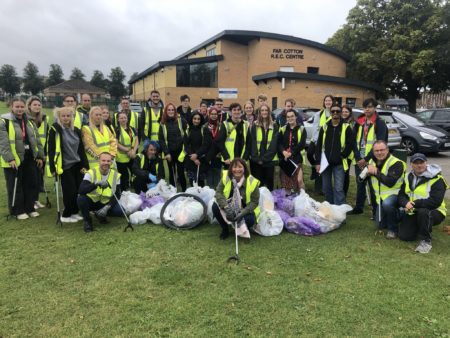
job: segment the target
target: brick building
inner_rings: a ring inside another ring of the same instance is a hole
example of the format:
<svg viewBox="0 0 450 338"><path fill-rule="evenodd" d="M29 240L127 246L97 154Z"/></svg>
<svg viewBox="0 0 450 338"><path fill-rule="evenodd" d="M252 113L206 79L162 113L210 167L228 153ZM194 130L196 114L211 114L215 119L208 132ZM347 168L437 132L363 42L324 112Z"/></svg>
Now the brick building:
<svg viewBox="0 0 450 338"><path fill-rule="evenodd" d="M227 30L220 33L170 61L160 61L136 76L129 81L132 91L133 100L144 101L149 98L151 90L155 89L159 91L164 102L179 103L179 97L183 94L188 94L191 98L191 106L196 107L202 99L211 102L217 97L222 97L226 107L232 102L243 103L248 100L255 100L260 93L266 94L273 109L282 106L286 98L295 98L297 106L321 107L323 97L327 94L332 94L342 103L361 106L364 99L375 96L375 92L381 89L376 85L346 77L346 67L349 57L337 49L312 41L291 36L253 31Z"/></svg>

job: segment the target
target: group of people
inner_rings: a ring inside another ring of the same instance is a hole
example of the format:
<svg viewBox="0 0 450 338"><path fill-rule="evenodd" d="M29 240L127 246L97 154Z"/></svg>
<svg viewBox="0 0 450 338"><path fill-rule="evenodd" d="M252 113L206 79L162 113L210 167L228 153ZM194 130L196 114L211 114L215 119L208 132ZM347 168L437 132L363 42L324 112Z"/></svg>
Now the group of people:
<svg viewBox="0 0 450 338"><path fill-rule="evenodd" d="M280 166L280 183L288 195L304 188L303 166L307 157L312 167L316 186L321 188L328 202L339 205L345 203L350 180L349 169L354 163L357 182L356 204L351 214L363 213L367 190L373 207L373 216L380 229L387 229L386 237L413 240L418 236L421 241L416 251L425 252L431 249L431 226L442 222L446 214L444 195L448 186L436 165L428 165L423 154L411 157L412 170L405 180L406 164L389 153L387 144L388 132L385 122L376 114L377 100L370 98L363 102L364 114L354 120L351 106L340 106L330 94L323 98L323 109L315 114L313 122L313 134L308 145L302 117L296 112L294 99L286 99L283 111L277 116L273 116L265 95L258 96L257 106L251 100L243 104L231 103L227 112L223 108L223 101L217 98L210 108L206 102L201 102L198 110L191 109L189 96L180 97L181 105L177 107L172 103L162 104L159 91L153 90L141 114L131 111L129 98L122 98L118 112L111 115L107 106L91 106L91 97L84 93L78 106L75 95L66 95L63 100L63 107L54 109L53 124L49 124L49 117L42 114L40 98L34 96L27 100L13 99L10 105L12 111L0 117L0 146L1 163L4 168L10 213L20 220L40 216L36 208L43 207L37 196L44 188L44 171L62 185L64 209L61 222L76 222L84 219L84 231L93 231L92 219L89 211L95 211L95 215L101 223L107 222L106 215L120 215L119 194L133 186L136 193L146 191L163 178L185 191L188 183L216 187L216 202L212 210L222 227L221 239L225 239L229 235L228 223L244 220L249 228L258 220L259 185L274 190L275 166ZM399 228L401 213L405 214Z"/></svg>

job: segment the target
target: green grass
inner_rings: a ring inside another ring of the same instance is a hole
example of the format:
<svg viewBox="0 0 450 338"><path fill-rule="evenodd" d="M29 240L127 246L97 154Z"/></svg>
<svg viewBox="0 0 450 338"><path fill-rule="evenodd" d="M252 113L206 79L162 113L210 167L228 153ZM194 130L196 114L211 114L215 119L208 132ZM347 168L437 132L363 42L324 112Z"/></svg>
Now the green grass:
<svg viewBox="0 0 450 338"><path fill-rule="evenodd" d="M134 232L123 232L124 219L112 219L110 224L102 226L94 222L97 231L86 235L82 230L82 223L66 224L62 227L56 226L56 197L51 193L52 209L41 209L41 216L35 220L18 221L2 218L0 244L0 337L49 336L91 336L95 337L126 336L226 337L259 336L424 336L450 336L449 310L450 306L450 237L441 231L442 225L434 228L433 251L426 256L413 253L416 244L388 240L376 235L367 210L365 215L348 217L346 225L328 234L315 237L302 237L287 233L274 237L253 236L250 242L240 241L241 265L226 264L226 259L234 253L234 238L219 241L219 226L205 225L190 231L180 232L149 224L136 227ZM0 198L0 215L7 215L6 200L4 194Z"/></svg>

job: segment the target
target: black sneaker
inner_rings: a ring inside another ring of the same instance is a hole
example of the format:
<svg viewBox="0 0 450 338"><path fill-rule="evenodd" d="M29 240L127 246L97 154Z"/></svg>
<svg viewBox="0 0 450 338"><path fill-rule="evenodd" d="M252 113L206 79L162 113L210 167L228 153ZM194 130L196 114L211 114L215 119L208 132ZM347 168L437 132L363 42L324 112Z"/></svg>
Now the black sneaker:
<svg viewBox="0 0 450 338"><path fill-rule="evenodd" d="M355 208L348 212L349 215L353 215L362 214L364 211L361 209Z"/></svg>
<svg viewBox="0 0 450 338"><path fill-rule="evenodd" d="M229 231L222 231L220 235L220 239L223 240L227 239L229 236Z"/></svg>
<svg viewBox="0 0 450 338"><path fill-rule="evenodd" d="M108 224L109 222L106 217L99 216L96 212L95 214L95 218L96 217L100 224Z"/></svg>
<svg viewBox="0 0 450 338"><path fill-rule="evenodd" d="M94 229L92 225L92 223L85 221L84 224L84 230L86 233L94 231Z"/></svg>

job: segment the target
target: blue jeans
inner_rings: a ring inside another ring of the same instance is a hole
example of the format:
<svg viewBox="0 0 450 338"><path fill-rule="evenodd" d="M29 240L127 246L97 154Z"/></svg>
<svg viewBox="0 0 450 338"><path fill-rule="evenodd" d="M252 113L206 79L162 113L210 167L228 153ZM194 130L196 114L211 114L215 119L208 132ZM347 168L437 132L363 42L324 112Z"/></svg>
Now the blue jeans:
<svg viewBox="0 0 450 338"><path fill-rule="evenodd" d="M383 200L381 203L381 208L380 210L378 205L377 205L375 217L376 224L377 224L379 229L386 229L392 231L396 233L398 232L398 225L401 219L400 212L399 208L397 203L398 197L397 195L391 195ZM381 221L380 220L380 216L379 211L381 210Z"/></svg>
<svg viewBox="0 0 450 338"><path fill-rule="evenodd" d="M341 205L346 203L346 200L344 190L344 186L345 174L342 163L341 165L329 165L321 175L322 177L322 188L326 199L330 204ZM334 178L334 184L332 183Z"/></svg>

